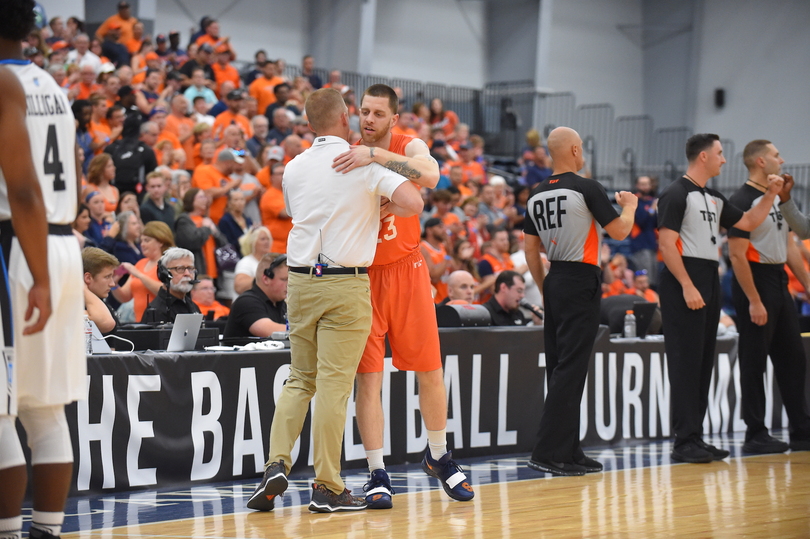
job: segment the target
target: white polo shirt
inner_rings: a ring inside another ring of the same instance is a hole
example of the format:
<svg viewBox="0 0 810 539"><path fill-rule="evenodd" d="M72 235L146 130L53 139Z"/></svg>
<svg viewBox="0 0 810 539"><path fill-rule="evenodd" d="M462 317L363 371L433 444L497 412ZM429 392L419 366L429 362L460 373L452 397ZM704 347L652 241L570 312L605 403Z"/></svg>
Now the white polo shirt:
<svg viewBox="0 0 810 539"><path fill-rule="evenodd" d="M292 267L310 267L319 262L318 254L322 254L321 261L332 267L365 267L371 264L375 254L380 223L379 207L381 195L391 198L395 190L407 179L375 163L355 169L345 174L332 168L333 159L351 148L347 141L335 136L317 137L311 147L293 159L286 167L283 178L283 191L287 213L292 216L293 227L289 235L287 247L288 265Z"/></svg>

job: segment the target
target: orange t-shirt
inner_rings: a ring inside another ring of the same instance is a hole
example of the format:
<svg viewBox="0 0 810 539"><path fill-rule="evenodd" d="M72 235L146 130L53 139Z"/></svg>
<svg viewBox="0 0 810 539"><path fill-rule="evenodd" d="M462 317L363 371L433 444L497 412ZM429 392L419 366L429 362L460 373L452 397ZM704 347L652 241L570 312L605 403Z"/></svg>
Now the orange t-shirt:
<svg viewBox="0 0 810 539"><path fill-rule="evenodd" d="M287 240L292 227L292 220L288 218L279 218L280 211L285 209L283 192L271 186L262 196L260 202L260 207L262 219L262 224L270 230L273 240L271 251L278 253L287 253Z"/></svg>
<svg viewBox="0 0 810 539"><path fill-rule="evenodd" d="M97 123L91 120L88 127L88 130L91 134L94 143L103 143L103 145L99 147L94 151L94 155L99 155L104 152L104 148L112 142L111 138L111 129L105 119L103 119Z"/></svg>
<svg viewBox="0 0 810 539"><path fill-rule="evenodd" d="M444 111L444 116L442 120L432 123L431 126L433 128L441 127L446 137L451 138L455 130L456 125L459 123L459 119L457 115L452 111Z"/></svg>
<svg viewBox="0 0 810 539"><path fill-rule="evenodd" d="M285 81L280 77L276 76L271 79L260 76L251 83L248 89L249 95L257 100L257 109L260 114L265 114L267 106L276 102L276 98L273 89L277 85Z"/></svg>
<svg viewBox="0 0 810 539"><path fill-rule="evenodd" d="M177 136L177 138L186 154L186 161L181 168L187 168L193 157L194 147L194 137L192 133L184 142L180 142L181 128L183 125L187 126L188 132L191 134L195 125L193 120L189 118L178 118L172 114L169 114L166 119L166 123L164 132L168 132Z"/></svg>
<svg viewBox="0 0 810 539"><path fill-rule="evenodd" d="M484 183L486 179L485 171L482 165L476 161L472 161L466 164L460 160L456 162L449 162L444 165L443 172L445 175L449 175L449 171L451 167L458 166L462 168L464 181L466 183L471 180L477 181L480 183Z"/></svg>
<svg viewBox="0 0 810 539"><path fill-rule="evenodd" d="M203 304L195 301L194 303L197 305L203 315L207 315L208 311L214 311L214 320L218 319L224 316L228 316L230 312L229 308L214 300L213 304Z"/></svg>
<svg viewBox="0 0 810 539"><path fill-rule="evenodd" d="M226 45L231 55L231 61L236 60L236 55L235 51L229 42L226 43L223 38L214 38L207 34L204 34L197 38L196 43L198 47L205 43L209 44L215 51L221 45Z"/></svg>
<svg viewBox="0 0 810 539"><path fill-rule="evenodd" d="M390 131L394 134L405 135L415 138L419 135L414 129L410 128L404 129L398 125L393 126Z"/></svg>
<svg viewBox="0 0 810 539"><path fill-rule="evenodd" d="M103 40L108 30L111 23L116 23L120 28L119 33L119 43L125 44L134 39L133 27L139 20L132 16L127 19L123 19L116 13L105 20L95 33L99 40Z"/></svg>
<svg viewBox="0 0 810 539"><path fill-rule="evenodd" d="M260 183L265 189L269 189L271 186L271 175L269 166L265 166L257 172L255 176Z"/></svg>
<svg viewBox="0 0 810 539"><path fill-rule="evenodd" d="M241 127L245 135L245 139L250 139L253 135L252 129L249 119L243 115L232 113L229 109L217 115L212 128L213 137L218 140L221 140L223 130L234 122Z"/></svg>
<svg viewBox="0 0 810 539"><path fill-rule="evenodd" d="M215 279L217 276L217 269L215 253L215 240L212 234L202 246L202 251L206 264L206 271L208 275ZM198 215L189 214L189 216L199 229L202 225L203 217Z"/></svg>
<svg viewBox="0 0 810 539"><path fill-rule="evenodd" d="M131 39L124 43L131 55L137 54L140 50L143 44L143 40L136 40L134 37Z"/></svg>
<svg viewBox="0 0 810 539"><path fill-rule="evenodd" d="M420 249L421 235L421 228L419 216L415 215L407 218L397 217L392 214L382 219L378 236L378 245L372 266L386 265L398 261ZM403 135L393 134L388 150L400 155L405 155L405 148L414 138Z"/></svg>
<svg viewBox="0 0 810 539"><path fill-rule="evenodd" d="M92 93L103 93L103 88L101 85L94 83L87 85L82 82L77 82L70 86L71 90L78 88L79 91L75 98L76 99L88 99Z"/></svg>
<svg viewBox="0 0 810 539"><path fill-rule="evenodd" d="M508 255L505 255L502 260L497 258L492 255L487 253L482 256L480 260L487 260L492 268L493 274L497 274L503 271L514 269L514 263ZM477 301L481 304L486 303L492 296L492 294L488 292L483 292Z"/></svg>
<svg viewBox="0 0 810 539"><path fill-rule="evenodd" d="M211 66L215 76L216 87L217 89L216 93L218 97L222 97L219 93L219 89L224 81L232 81L236 88L241 87L241 79L238 70L232 65L230 63L223 65L217 62L211 65Z"/></svg>
<svg viewBox="0 0 810 539"><path fill-rule="evenodd" d="M213 165L200 165L194 171L192 178L192 186L204 190L212 188L219 188L230 182L230 178L224 175ZM227 203L227 196L218 196L212 201L209 212L210 218L217 224L224 214Z"/></svg>
<svg viewBox="0 0 810 539"><path fill-rule="evenodd" d="M438 264L445 260L447 253L445 247L441 244L438 250L426 241L422 241L421 245L425 247L424 251L428 252L432 263L434 264ZM447 284L444 280L444 276L448 275L449 265L447 270L446 270L444 275L440 277L438 283L431 280L431 284L435 287L436 291L434 298L434 303L439 303L447 297L448 293L448 289Z"/></svg>
<svg viewBox="0 0 810 539"><path fill-rule="evenodd" d="M142 320L144 312L150 303L155 297L147 289L140 279L130 276L132 282L130 286L132 295L134 300L134 312L135 320L139 322ZM158 281L157 272L157 264L154 264L149 270L145 269L150 259L143 258L134 265L137 269L153 280Z"/></svg>

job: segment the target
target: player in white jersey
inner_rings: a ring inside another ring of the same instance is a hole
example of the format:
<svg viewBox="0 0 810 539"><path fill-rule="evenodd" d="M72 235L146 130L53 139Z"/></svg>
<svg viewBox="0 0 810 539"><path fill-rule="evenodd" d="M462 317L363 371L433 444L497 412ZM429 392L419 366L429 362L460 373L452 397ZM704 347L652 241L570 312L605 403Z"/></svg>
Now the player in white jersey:
<svg viewBox="0 0 810 539"><path fill-rule="evenodd" d="M0 230L10 278L18 415L27 434L33 472L33 512L29 537L59 537L64 516L64 507L72 476L72 448L64 410L65 404L86 397L86 360L84 349L82 323L82 266L79 246L69 226L76 214L78 185L77 180L74 119L67 98L50 75L35 65L22 59L20 41L32 27L34 3L30 0L3 0L3 15L0 19L0 64L16 76L24 89L25 123L30 141L30 153L44 204L48 230L47 244L32 261L31 271L23 258L22 241L34 224L27 214L23 223L15 212L12 229L12 210L4 187L16 180L11 177L16 171L3 168L3 190L0 194ZM44 268L48 275L53 311L42 332L32 335L24 331L24 311L31 288ZM21 503L26 481L24 466L15 466L4 471L10 477L0 480L0 501L4 510L11 511L12 500ZM10 529L0 533L0 537L20 537L12 523L0 520L0 525ZM22 140L26 132L18 131L0 135ZM15 230L19 236L8 241Z"/></svg>

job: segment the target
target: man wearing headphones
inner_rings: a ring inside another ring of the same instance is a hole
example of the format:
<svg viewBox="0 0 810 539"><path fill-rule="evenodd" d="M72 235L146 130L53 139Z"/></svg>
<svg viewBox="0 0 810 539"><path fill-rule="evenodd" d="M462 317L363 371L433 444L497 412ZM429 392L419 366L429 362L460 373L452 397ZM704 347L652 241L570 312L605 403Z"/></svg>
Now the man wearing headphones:
<svg viewBox="0 0 810 539"><path fill-rule="evenodd" d="M286 303L288 275L287 256L283 254L268 253L264 255L258 265L252 287L240 295L234 302L226 325L224 334L224 338L241 337L270 337L273 332L286 331L286 318L287 308Z"/></svg>
<svg viewBox="0 0 810 539"><path fill-rule="evenodd" d="M195 282L196 273L194 262L194 255L186 249L174 247L165 251L158 263L157 273L159 279L164 285L160 290L157 297L150 303L144 314L142 322L174 322L176 314L199 313L199 309L191 299L190 292Z"/></svg>

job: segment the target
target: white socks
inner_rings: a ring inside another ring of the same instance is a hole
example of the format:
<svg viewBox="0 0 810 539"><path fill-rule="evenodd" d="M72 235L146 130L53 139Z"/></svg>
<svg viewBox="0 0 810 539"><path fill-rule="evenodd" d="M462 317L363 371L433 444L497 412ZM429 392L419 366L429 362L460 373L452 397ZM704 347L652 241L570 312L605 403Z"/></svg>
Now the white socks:
<svg viewBox="0 0 810 539"><path fill-rule="evenodd" d="M0 539L21 539L22 519L22 515L19 516L0 519Z"/></svg>
<svg viewBox="0 0 810 539"><path fill-rule="evenodd" d="M367 458L369 471L372 472L377 469L385 469L383 458L383 448L367 451L366 452Z"/></svg>
<svg viewBox="0 0 810 539"><path fill-rule="evenodd" d="M46 531L52 535L57 536L61 535L61 530L64 519L64 512L45 512L33 510L32 513L32 522L31 526L41 530Z"/></svg>
<svg viewBox="0 0 810 539"><path fill-rule="evenodd" d="M427 430L428 442L432 458L437 461L447 453L446 433L446 429L443 429L435 431Z"/></svg>

